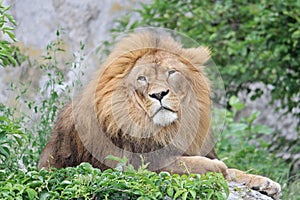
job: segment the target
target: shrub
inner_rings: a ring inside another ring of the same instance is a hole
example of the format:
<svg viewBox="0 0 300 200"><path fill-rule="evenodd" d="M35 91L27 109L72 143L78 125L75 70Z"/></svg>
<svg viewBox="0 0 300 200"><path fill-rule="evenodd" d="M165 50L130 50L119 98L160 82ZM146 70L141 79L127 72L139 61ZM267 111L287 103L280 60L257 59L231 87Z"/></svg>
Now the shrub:
<svg viewBox="0 0 300 200"><path fill-rule="evenodd" d="M279 182L284 183L289 173L289 165L283 159L275 157L275 154L269 152L268 149L272 144L271 140L266 141L261 136L274 134L268 126L253 123L255 119L259 116L259 112L255 112L248 116L244 117L237 121L235 119L237 113L242 110L245 106L236 96L232 96L229 100L229 104L234 109L231 111L227 111L226 122L226 128L224 129L217 147L219 157L230 167L246 171L250 173L263 175ZM270 168L270 166L275 166L277 167Z"/></svg>
<svg viewBox="0 0 300 200"><path fill-rule="evenodd" d="M14 156L21 152L19 152L21 147L23 146L26 141L26 136L22 131L20 125L18 121L14 121L13 117L11 115L9 108L5 107L4 105L0 104L0 168L5 167L11 167L18 161L16 156ZM5 162L5 165L1 164Z"/></svg>
<svg viewBox="0 0 300 200"><path fill-rule="evenodd" d="M11 15L7 13L10 8L9 6L5 7L3 5L1 0L0 3L0 39L1 37L0 44L0 67L5 67L9 65L11 65L15 66L21 62L23 60L19 60L20 56L19 53L19 49L13 46L11 42L15 42L16 40L15 36L13 32L15 25L16 27L16 22L12 16L13 15ZM7 39L3 38L7 37Z"/></svg>
<svg viewBox="0 0 300 200"><path fill-rule="evenodd" d="M20 149L25 142L26 136L21 129L20 121L16 120L13 114L13 109L5 106L4 104L0 103L0 164L0 168L4 167L10 167L15 166L18 160L17 157L12 155L17 155L20 153ZM3 37L8 36L12 42L16 41L14 33L12 32L16 23L12 16L6 12L11 8L9 7L4 7L1 0L0 5L0 36ZM12 43L8 40L2 39L0 42L0 67L5 67L9 65L17 65L18 61L17 57L18 49L14 47ZM9 26L12 25L13 27Z"/></svg>
<svg viewBox="0 0 300 200"><path fill-rule="evenodd" d="M47 171L43 169L39 172L34 169L26 173L20 170L13 172L8 172L4 170L0 170L0 198L7 199L141 199L164 199L167 197L175 199L179 198L183 199L225 199L229 192L227 184L221 174L215 174L209 173L205 175L186 175L180 176L176 174L172 175L166 172L162 172L158 174L141 168L137 171L132 170L124 172L110 169L102 172L98 169L93 168L89 163L83 163L77 167Z"/></svg>

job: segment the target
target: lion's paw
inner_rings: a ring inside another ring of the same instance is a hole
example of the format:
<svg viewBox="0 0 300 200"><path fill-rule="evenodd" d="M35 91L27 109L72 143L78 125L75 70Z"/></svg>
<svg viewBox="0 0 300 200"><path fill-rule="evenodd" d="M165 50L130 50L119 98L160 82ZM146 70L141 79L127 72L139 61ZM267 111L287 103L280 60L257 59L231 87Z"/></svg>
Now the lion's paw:
<svg viewBox="0 0 300 200"><path fill-rule="evenodd" d="M228 174L226 177L227 180L247 185L250 188L257 191L261 192L261 193L271 197L274 199L279 199L281 195L281 186L277 183L266 177L265 177L258 175L248 174L242 171L235 169L228 169Z"/></svg>
<svg viewBox="0 0 300 200"><path fill-rule="evenodd" d="M268 178L260 176L252 175L251 180L247 185L252 189L261 192L261 193L271 197L274 199L279 199L281 195L281 187L278 183L273 181Z"/></svg>

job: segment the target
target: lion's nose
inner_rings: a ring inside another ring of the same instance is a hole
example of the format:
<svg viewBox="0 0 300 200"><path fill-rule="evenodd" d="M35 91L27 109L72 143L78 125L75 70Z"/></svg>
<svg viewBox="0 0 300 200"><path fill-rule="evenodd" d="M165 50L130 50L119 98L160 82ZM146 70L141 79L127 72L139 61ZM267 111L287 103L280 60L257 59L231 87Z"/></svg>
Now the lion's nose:
<svg viewBox="0 0 300 200"><path fill-rule="evenodd" d="M149 94L150 97L153 98L157 99L157 100L161 101L164 97L165 96L169 93L169 90L165 90L167 91L163 91L156 93Z"/></svg>

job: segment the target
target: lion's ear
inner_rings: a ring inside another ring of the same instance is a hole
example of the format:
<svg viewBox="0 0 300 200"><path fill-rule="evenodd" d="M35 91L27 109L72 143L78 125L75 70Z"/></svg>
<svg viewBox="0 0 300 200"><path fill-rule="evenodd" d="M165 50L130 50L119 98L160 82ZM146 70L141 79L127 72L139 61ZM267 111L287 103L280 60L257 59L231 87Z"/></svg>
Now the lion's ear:
<svg viewBox="0 0 300 200"><path fill-rule="evenodd" d="M197 48L193 48L185 49L186 57L191 63L198 65L202 65L206 62L211 58L211 52L209 48L207 47L201 46Z"/></svg>

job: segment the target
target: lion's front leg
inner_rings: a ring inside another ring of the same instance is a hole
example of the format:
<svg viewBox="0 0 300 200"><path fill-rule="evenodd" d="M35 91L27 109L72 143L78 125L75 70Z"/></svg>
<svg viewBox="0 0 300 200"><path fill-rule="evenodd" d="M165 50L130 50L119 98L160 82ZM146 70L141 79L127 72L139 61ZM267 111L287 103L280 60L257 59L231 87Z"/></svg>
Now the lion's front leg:
<svg viewBox="0 0 300 200"><path fill-rule="evenodd" d="M204 174L208 172L215 172L222 173L226 178L227 174L227 167L222 161L215 159L210 159L205 157L199 156L182 156L176 158L175 162L161 170L166 171L168 171L172 173L182 174L193 173L200 174Z"/></svg>
<svg viewBox="0 0 300 200"><path fill-rule="evenodd" d="M250 188L261 192L275 199L279 198L281 194L281 186L277 183L266 177L260 176L258 175L248 174L245 172L235 169L228 169L228 174L229 175L225 176L228 181L232 181L244 184L246 185Z"/></svg>

